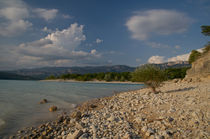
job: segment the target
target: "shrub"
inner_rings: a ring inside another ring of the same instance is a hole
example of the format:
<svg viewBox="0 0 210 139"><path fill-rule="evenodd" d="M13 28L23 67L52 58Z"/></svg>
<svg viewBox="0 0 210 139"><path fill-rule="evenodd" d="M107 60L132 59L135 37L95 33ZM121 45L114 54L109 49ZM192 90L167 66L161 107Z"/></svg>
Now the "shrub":
<svg viewBox="0 0 210 139"><path fill-rule="evenodd" d="M186 71L191 67L184 67L182 68L171 68L165 69L165 72L167 76L167 79L172 79L179 78L183 79L185 77L186 73Z"/></svg>
<svg viewBox="0 0 210 139"><path fill-rule="evenodd" d="M151 87L152 91L155 93L157 93L156 88L159 87L161 83L167 79L165 72L159 68L153 65L146 64L148 65L141 66L141 67L136 69L133 73L132 76L132 80L138 82L144 82L144 84L150 87Z"/></svg>
<svg viewBox="0 0 210 139"><path fill-rule="evenodd" d="M188 60L190 64L191 64L198 59L201 55L201 53L196 50L192 50Z"/></svg>

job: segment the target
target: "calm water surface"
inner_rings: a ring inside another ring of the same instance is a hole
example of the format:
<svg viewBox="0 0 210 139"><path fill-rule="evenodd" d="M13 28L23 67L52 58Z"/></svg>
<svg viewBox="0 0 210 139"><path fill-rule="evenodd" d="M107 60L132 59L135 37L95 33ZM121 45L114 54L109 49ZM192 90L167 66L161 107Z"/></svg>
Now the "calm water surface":
<svg viewBox="0 0 210 139"><path fill-rule="evenodd" d="M47 121L53 120L60 113L64 111L68 111L72 110L74 104L77 104L90 99L111 95L115 92L125 91L139 89L143 87L143 85L137 84L121 84L99 83L89 83L67 82L52 82L30 81L3 80L0 80L0 138L11 134L24 127L35 126ZM53 113L48 111L49 107L55 104L59 109L58 111ZM50 102L46 104L38 104L44 97Z"/></svg>

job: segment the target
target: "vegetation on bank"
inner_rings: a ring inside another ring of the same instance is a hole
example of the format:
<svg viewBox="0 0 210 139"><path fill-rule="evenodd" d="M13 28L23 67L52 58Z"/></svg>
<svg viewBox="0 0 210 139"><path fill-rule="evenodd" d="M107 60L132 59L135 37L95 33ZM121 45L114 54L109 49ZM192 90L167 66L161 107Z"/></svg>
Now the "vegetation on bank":
<svg viewBox="0 0 210 139"><path fill-rule="evenodd" d="M186 73L187 70L191 68L189 67L185 67L181 68L171 68L165 69L166 77L167 75L167 80L170 80L178 78L183 79L185 77Z"/></svg>
<svg viewBox="0 0 210 139"><path fill-rule="evenodd" d="M198 59L204 55L208 52L210 51L210 42L206 45L205 46L202 50L202 52L200 52L196 50L192 50L188 60L190 64L191 64Z"/></svg>
<svg viewBox="0 0 210 139"><path fill-rule="evenodd" d="M201 52L200 52L196 50L192 50L188 60L191 65L194 61L195 61L201 56Z"/></svg>
<svg viewBox="0 0 210 139"><path fill-rule="evenodd" d="M198 59L204 55L208 52L210 51L210 42L208 42L202 50L202 52L200 52L196 50L192 50L188 60L190 64L191 64ZM210 36L210 26L204 25L202 26L201 27L202 32L201 33L206 36Z"/></svg>
<svg viewBox="0 0 210 139"><path fill-rule="evenodd" d="M147 64L138 68L133 72L126 72L118 73L114 72L100 73L77 74L63 74L57 77L52 75L45 79L50 80L60 79L67 80L86 81L95 81L93 80L102 81L108 81L106 82L113 81L119 81L123 82L125 81L140 82L144 82L144 84L150 87L154 93L157 93L156 88L160 86L160 85L163 81L178 78L184 78L186 74L187 69L190 67L176 68L161 69L154 65Z"/></svg>
<svg viewBox="0 0 210 139"><path fill-rule="evenodd" d="M102 81L131 81L131 73L129 72L123 72L119 73L113 72L109 72L105 73L101 72L102 73L95 73L79 74L63 74L61 75L56 77L52 75L46 79L61 79L68 80L85 81L91 81L95 80Z"/></svg>
<svg viewBox="0 0 210 139"><path fill-rule="evenodd" d="M52 80L59 79L68 80L85 81L92 81L96 80L101 81L122 81L120 82L127 81L138 82L140 77L137 77L140 75L136 74L136 71L133 72L123 72L119 73L113 72L102 73L104 72L99 73L95 73L81 74L73 74L67 73L69 74L63 74L59 76L56 76L52 75L46 78L48 80ZM170 68L162 70L160 71L163 72L166 76L166 80L178 78L184 78L186 74L186 70L190 68L186 67L182 67L184 68ZM152 65L150 66L154 67L156 66Z"/></svg>

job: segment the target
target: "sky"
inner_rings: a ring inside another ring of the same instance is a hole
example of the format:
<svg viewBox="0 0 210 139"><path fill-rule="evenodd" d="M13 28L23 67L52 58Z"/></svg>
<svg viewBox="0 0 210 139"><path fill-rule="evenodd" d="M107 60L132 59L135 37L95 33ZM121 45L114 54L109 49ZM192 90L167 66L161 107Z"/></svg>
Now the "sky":
<svg viewBox="0 0 210 139"><path fill-rule="evenodd" d="M190 51L194 49L200 49L209 41L208 37L201 34L201 25L210 25L210 0L177 0L175 1L169 0L100 0L27 0L0 0L0 70L10 70L26 68L49 67L95 66L108 65L120 65L137 66L147 63L159 63L175 61L187 61Z"/></svg>

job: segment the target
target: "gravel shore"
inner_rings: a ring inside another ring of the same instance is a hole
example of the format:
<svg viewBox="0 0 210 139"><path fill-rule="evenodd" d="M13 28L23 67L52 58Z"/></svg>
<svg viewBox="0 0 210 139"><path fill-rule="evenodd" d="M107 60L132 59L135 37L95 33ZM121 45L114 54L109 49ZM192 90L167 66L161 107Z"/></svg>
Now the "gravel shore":
<svg viewBox="0 0 210 139"><path fill-rule="evenodd" d="M79 106L70 114L64 114L59 116L57 120L43 124L38 127L32 127L21 130L15 135L10 136L10 138L36 138L43 139L47 138L68 139L133 139L145 138L154 139L179 138L197 138L206 139L210 138L210 79L202 80L198 79L194 80L190 79L178 80L176 79L172 81L164 82L159 89L161 93L155 94L151 92L150 88L144 88L139 90L127 92L119 93L112 96L93 100L84 103Z"/></svg>

